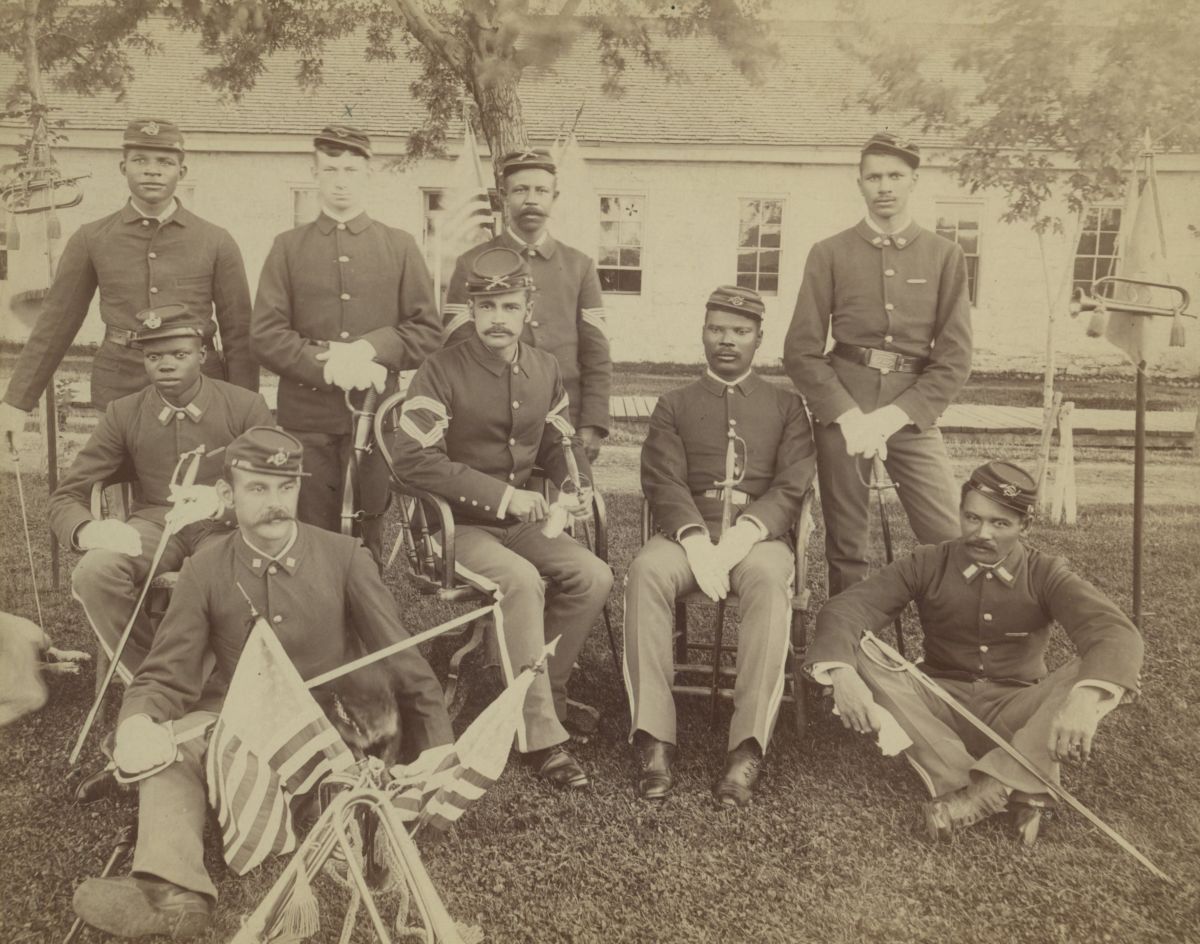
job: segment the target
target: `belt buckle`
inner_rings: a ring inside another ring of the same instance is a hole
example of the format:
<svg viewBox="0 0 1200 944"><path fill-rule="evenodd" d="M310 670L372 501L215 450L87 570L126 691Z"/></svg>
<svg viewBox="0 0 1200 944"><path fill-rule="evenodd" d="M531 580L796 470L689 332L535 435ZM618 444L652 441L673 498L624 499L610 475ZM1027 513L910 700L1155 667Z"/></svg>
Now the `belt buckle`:
<svg viewBox="0 0 1200 944"><path fill-rule="evenodd" d="M901 355L892 352L875 349L868 349L868 354L866 364L869 367L879 370L899 370L901 362Z"/></svg>

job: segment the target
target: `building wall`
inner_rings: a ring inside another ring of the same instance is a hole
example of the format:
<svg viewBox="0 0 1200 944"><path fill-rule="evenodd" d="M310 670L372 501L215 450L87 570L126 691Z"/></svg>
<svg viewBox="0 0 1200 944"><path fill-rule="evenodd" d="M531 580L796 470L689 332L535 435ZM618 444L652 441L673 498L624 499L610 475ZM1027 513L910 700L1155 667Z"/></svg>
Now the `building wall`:
<svg viewBox="0 0 1200 944"><path fill-rule="evenodd" d="M597 193L645 195L642 294L606 296L614 358L619 361L694 362L700 358L699 326L704 300L714 285L735 282L740 198L762 197L784 200L779 294L769 299L762 361L778 360L809 248L816 241L855 223L862 213L853 152L762 153L762 160L715 150L651 148L613 153L604 148L585 152L591 187ZM1026 224L1002 224L1002 197L965 195L936 163L924 169L910 206L917 221L932 228L939 199L981 204L981 273L974 319L977 369L1041 370L1045 360L1047 296L1039 241ZM242 249L252 288L275 235L293 224L293 189L312 185L303 138L237 142L212 139L194 143L181 196L197 213L229 229ZM1200 162L1160 162L1160 183L1173 276L1200 298L1200 241L1187 230L1190 223L1200 224ZM57 152L65 174L89 173L82 205L60 213L64 234L121 206L127 194L117 151L96 146L77 146ZM443 187L450 177L450 162L426 162L404 172L380 171L375 177L372 216L420 235L422 229L422 188ZM7 299L13 292L46 285L44 243L25 217L20 251L9 252L9 280L0 284L1 338L23 339L29 328L8 313ZM1064 291L1057 309L1055 344L1058 367L1081 370L1121 364L1121 357L1109 343L1084 337L1084 321L1067 318ZM1190 321L1190 347L1165 350L1169 319L1153 319L1162 352L1151 361L1170 373L1196 374L1200 368L1200 328ZM1044 242L1052 295L1057 293L1068 257L1069 234L1047 234ZM79 336L81 342L97 342L102 330L94 309Z"/></svg>

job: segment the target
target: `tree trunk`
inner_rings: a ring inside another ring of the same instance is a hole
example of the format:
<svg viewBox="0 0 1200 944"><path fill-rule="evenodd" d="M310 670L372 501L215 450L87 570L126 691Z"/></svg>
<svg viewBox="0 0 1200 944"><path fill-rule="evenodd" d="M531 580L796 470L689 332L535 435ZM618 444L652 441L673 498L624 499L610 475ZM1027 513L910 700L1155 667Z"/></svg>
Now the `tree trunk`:
<svg viewBox="0 0 1200 944"><path fill-rule="evenodd" d="M529 145L518 88L520 71L512 59L512 49L505 56L493 50L475 48L474 53L471 78L471 90L480 114L480 125L489 147L497 185L500 180L500 161L504 155L513 151L527 149Z"/></svg>

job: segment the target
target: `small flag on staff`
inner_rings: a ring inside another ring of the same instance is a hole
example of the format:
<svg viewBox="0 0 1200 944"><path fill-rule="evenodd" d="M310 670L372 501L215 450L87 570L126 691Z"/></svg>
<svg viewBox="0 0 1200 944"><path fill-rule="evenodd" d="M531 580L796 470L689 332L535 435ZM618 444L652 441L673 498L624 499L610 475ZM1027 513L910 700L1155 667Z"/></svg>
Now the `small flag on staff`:
<svg viewBox="0 0 1200 944"><path fill-rule="evenodd" d="M209 796L219 818L225 862L238 876L247 873L271 855L290 852L297 846L290 802L313 788L328 772L344 770L354 763L353 755L320 709L270 626L261 617L255 619L212 733L206 761Z"/></svg>
<svg viewBox="0 0 1200 944"><path fill-rule="evenodd" d="M435 223L435 257L433 264L437 278L436 290L440 301L442 291L461 254L493 237L494 218L489 195L489 186L484 174L469 116L464 113L464 137L462 149L451 171L451 185L444 195L441 213ZM447 336L467 319L466 305L450 305L444 312Z"/></svg>

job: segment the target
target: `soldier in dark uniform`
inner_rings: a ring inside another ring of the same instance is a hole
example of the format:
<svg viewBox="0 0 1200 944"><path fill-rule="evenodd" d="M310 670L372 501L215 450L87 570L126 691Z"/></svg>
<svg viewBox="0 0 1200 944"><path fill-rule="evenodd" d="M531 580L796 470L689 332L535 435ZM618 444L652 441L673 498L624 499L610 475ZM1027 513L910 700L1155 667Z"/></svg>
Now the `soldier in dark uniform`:
<svg viewBox="0 0 1200 944"><path fill-rule="evenodd" d="M537 149L511 153L502 158L501 187L508 222L503 234L461 255L449 284L444 312L446 345L472 337L466 285L475 259L489 248L507 247L523 254L529 264L537 294L537 311L523 331L521 340L528 346L544 349L557 358L571 406L570 419L584 443L590 462L598 457L601 439L608 435L612 366L600 285L594 262L587 254L555 240L546 229L558 193L555 165L548 151Z"/></svg>
<svg viewBox="0 0 1200 944"><path fill-rule="evenodd" d="M412 235L370 219L364 210L370 173L371 143L366 133L348 126L331 124L315 137L313 170L321 211L318 219L277 236L259 280L251 328L253 352L262 364L280 375L277 412L279 424L304 442L310 477L303 484L299 508L300 521L339 531L345 474L352 447L352 417L345 400L345 392L374 388L385 394L394 389L396 371L416 368L440 342L440 324L429 274ZM387 470L377 453L369 453L360 463L359 509L365 514L360 532L369 550L380 560L381 516L388 502Z"/></svg>
<svg viewBox="0 0 1200 944"><path fill-rule="evenodd" d="M203 446L213 455L251 427L272 423L271 413L260 394L202 375L207 356L205 338L210 322L179 304L140 312L131 341L140 351L151 386L111 402L51 497L48 510L50 526L63 545L85 553L72 574L72 588L102 646L110 655L132 612L172 505L171 479L182 454ZM135 476L135 505L128 521L92 519L89 494L93 484L104 481L128 468ZM214 520L190 523L167 540L158 571L176 571L188 555L233 524ZM117 670L128 682L150 647L152 630L144 612L139 617ZM200 463L196 484L212 486L220 475L221 461L215 456Z"/></svg>
<svg viewBox="0 0 1200 944"><path fill-rule="evenodd" d="M905 754L936 799L924 806L927 829L932 839L945 839L954 831L1010 807L1021 839L1028 844L1036 839L1041 810L1054 802L1041 783L905 673L888 671L870 657L878 650L860 634L885 628L911 601L917 604L924 635L924 672L1057 782L1060 762L1087 760L1099 720L1137 688L1143 650L1142 639L1129 619L1095 587L1071 571L1065 559L1042 553L1022 543L1036 506L1036 483L1022 468L994 460L976 469L961 490L961 538L934 546L924 546L828 601L818 615L815 636L807 650L806 667L818 682L831 685L844 724L864 734L881 726L877 705L891 713L913 742ZM1044 656L1054 621L1064 628L1078 656L1048 674Z"/></svg>
<svg viewBox="0 0 1200 944"><path fill-rule="evenodd" d="M563 483L569 471L562 441L567 436L583 476L590 472L585 453L568 421L569 403L556 358L521 341L522 327L536 313L530 303L532 280L523 257L509 248L495 247L477 256L467 285L475 333L465 341L433 354L414 376L400 417L394 460L399 474L406 482L445 497L456 518L456 565L480 586L499 588L502 625L497 625L502 663L509 680L521 666L535 661L548 639L560 637L546 674L539 675L528 693L518 745L540 776L559 786L587 787L588 775L566 749L567 684L574 664L612 586L609 567L567 535L547 536L542 529L549 510L544 495L527 487L536 462L554 483ZM588 496L583 496L576 510L585 509Z"/></svg>
<svg viewBox="0 0 1200 944"><path fill-rule="evenodd" d="M183 137L174 123L143 119L130 122L124 133L121 169L130 187L130 200L122 210L85 225L68 239L41 314L19 357L0 409L0 440L7 432L14 442L80 328L98 287L100 312L106 335L92 363L91 400L99 410L118 397L136 392L146 384L141 354L130 345L138 326L134 315L147 308L179 303L208 326L205 336L211 340L219 324L223 358L211 352L204 365L205 373L257 392L258 367L249 350L250 296L241 254L229 233L189 212L173 194L187 173Z"/></svg>
<svg viewBox="0 0 1200 944"><path fill-rule="evenodd" d="M867 217L854 227L812 246L784 349L784 366L805 400L814 421L821 499L825 522L830 596L867 576L868 488L872 456L882 454L918 542L935 543L958 536L954 478L936 420L967 380L971 359L970 310L964 254L958 245L913 223L907 211L907 200L918 178L919 149L888 134L875 134L862 149L858 184L867 205ZM834 344L827 354L826 344L831 325Z"/></svg>
<svg viewBox="0 0 1200 944"><path fill-rule="evenodd" d="M671 692L674 602L678 596L698 588L716 601L733 588L741 607L733 717L728 738L729 755L714 792L721 805L742 806L749 801L780 705L789 635L793 556L787 540L814 475L815 452L807 416L798 396L763 380L752 369L752 360L762 340L763 301L756 292L722 285L708 299L702 340L709 367L700 379L659 397L642 451L642 488L660 533L652 536L630 565L625 589L625 659L640 796L660 800L670 792L676 738L675 711ZM745 442L739 461L740 483L733 492L734 525L720 535L727 446L731 429Z"/></svg>
<svg viewBox="0 0 1200 944"><path fill-rule="evenodd" d="M122 938L162 933L179 939L197 936L207 928L216 890L204 867L203 844L206 804L204 757L207 736L177 744L163 723L172 722L176 734L211 722L219 711L248 633L250 605L268 621L302 678L311 678L344 664L364 650L370 653L407 637L393 597L382 582L373 559L358 540L295 522L303 448L295 438L276 428L256 427L237 438L226 450L224 475L217 487L223 501L236 510L238 529L211 543L185 563L164 621L122 704L113 757L119 769L130 775L170 764L139 783L138 838L129 877L88 879L75 892L74 909L87 923ZM409 649L380 662L392 675L410 755L453 740L438 680L416 649ZM204 669L216 657L211 676Z"/></svg>

